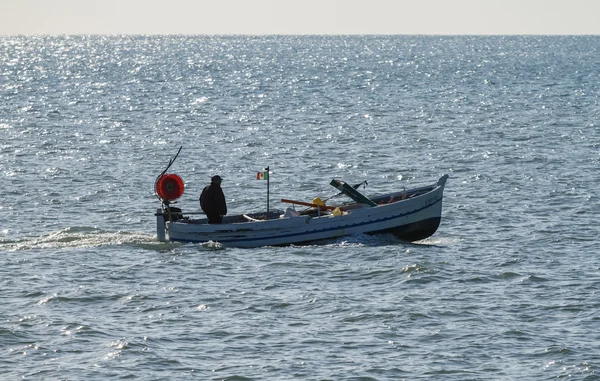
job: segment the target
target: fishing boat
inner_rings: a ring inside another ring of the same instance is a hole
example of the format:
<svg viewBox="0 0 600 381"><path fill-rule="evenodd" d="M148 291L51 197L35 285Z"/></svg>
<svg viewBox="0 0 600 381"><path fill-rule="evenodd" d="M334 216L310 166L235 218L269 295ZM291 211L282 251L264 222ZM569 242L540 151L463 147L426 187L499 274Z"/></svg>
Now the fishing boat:
<svg viewBox="0 0 600 381"><path fill-rule="evenodd" d="M312 244L356 234L373 234L390 233L402 240L413 242L425 239L435 233L439 226L441 218L443 191L449 175L443 175L435 183L425 186L399 190L385 194L367 197L358 191L358 186L353 186L343 181L333 179L330 184L351 200L329 206L318 198L309 202L281 199L282 203L291 205L284 209L269 210L261 212L224 216L221 224L209 224L207 218L193 218L193 214L187 214L171 204L183 194L184 184L180 177L174 174L167 174L165 169L157 179L155 186L156 193L162 204L156 211L156 232L159 241L191 242L202 243L213 241L221 244L226 247L237 247L248 248L266 246L278 246ZM297 206L304 209L297 210Z"/></svg>

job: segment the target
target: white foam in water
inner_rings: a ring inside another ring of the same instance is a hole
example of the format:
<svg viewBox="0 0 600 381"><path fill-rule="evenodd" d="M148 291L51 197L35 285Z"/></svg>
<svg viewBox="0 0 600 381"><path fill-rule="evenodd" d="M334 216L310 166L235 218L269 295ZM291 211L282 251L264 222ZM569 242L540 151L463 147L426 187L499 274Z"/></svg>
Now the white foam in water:
<svg viewBox="0 0 600 381"><path fill-rule="evenodd" d="M3 246L9 251L16 251L42 249L70 249L91 248L105 246L136 246L151 249L161 250L167 247L173 247L181 245L181 243L165 242L158 241L155 235L137 232L131 232L123 231L111 232L96 228L82 227L71 227L62 230L38 237L29 238L6 244ZM227 249L221 242L210 241L199 245L204 250L216 251Z"/></svg>
<svg viewBox="0 0 600 381"><path fill-rule="evenodd" d="M361 234L356 234L344 237L337 240L334 244L341 246L378 246L392 244L400 244L406 242L400 240L391 234L379 234L375 235Z"/></svg>
<svg viewBox="0 0 600 381"><path fill-rule="evenodd" d="M224 250L225 248L225 246L219 242L215 242L211 240L212 241L205 242L201 244L201 246L203 249L212 250Z"/></svg>
<svg viewBox="0 0 600 381"><path fill-rule="evenodd" d="M54 248L62 249L67 248L87 248L105 246L128 245L138 245L161 246L165 244L157 241L155 236L148 234L136 232L126 232L122 231L114 232L110 232L95 228L81 227L71 227L63 230L38 237L27 238L4 246L8 251L15 251Z"/></svg>
<svg viewBox="0 0 600 381"><path fill-rule="evenodd" d="M460 240L456 238L439 237L433 236L420 241L412 242L415 244L421 245L442 246L449 246L458 242Z"/></svg>

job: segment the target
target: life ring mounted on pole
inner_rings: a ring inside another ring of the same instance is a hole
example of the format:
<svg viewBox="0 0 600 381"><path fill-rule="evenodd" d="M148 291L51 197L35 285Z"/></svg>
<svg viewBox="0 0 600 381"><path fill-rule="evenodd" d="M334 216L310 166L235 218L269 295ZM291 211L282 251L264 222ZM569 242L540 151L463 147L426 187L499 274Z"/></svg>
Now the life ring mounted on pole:
<svg viewBox="0 0 600 381"><path fill-rule="evenodd" d="M183 181L179 175L175 174L168 174L164 173L157 180L155 184L155 190L157 195L164 201L170 202L175 200L179 198L183 195L185 186Z"/></svg>
<svg viewBox="0 0 600 381"><path fill-rule="evenodd" d="M168 203L177 199L184 193L184 184L182 178L175 174L168 174L166 173L177 158L183 147L181 145L180 148L164 170L160 174L155 181L155 193L160 198L163 203Z"/></svg>

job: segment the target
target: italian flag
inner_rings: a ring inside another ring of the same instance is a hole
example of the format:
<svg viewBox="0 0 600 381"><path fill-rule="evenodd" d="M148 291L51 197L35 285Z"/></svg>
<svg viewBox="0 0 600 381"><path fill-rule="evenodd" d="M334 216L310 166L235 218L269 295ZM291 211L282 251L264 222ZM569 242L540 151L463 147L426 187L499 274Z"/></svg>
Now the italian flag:
<svg viewBox="0 0 600 381"><path fill-rule="evenodd" d="M267 172L258 172L257 175L256 179L259 180L268 180L269 178L269 173Z"/></svg>

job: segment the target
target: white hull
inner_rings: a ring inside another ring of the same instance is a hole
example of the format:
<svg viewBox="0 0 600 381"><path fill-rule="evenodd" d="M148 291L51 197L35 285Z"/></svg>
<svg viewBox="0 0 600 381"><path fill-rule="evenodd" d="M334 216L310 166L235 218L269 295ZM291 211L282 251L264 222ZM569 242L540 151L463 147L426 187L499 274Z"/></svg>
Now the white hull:
<svg viewBox="0 0 600 381"><path fill-rule="evenodd" d="M184 242L201 242L216 241L228 247L247 247L274 246L306 243L356 234L372 234L390 232L402 239L412 241L423 239L433 234L439 225L441 219L443 191L448 176L444 175L437 183L431 186L396 192L372 198L378 205L374 207L357 204L344 205L345 212L340 215L325 213L317 216L303 215L288 217L282 217L266 220L236 220L241 216L225 217L222 224L207 224L205 220L182 220L165 222L162 214L157 212L157 231L159 239ZM230 223L227 221L240 221Z"/></svg>

